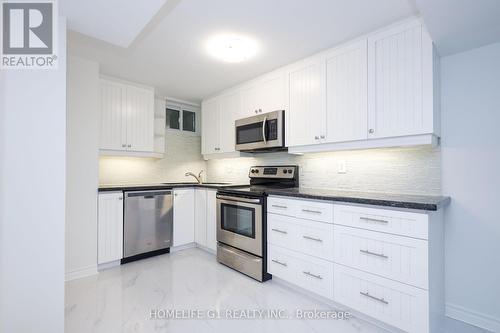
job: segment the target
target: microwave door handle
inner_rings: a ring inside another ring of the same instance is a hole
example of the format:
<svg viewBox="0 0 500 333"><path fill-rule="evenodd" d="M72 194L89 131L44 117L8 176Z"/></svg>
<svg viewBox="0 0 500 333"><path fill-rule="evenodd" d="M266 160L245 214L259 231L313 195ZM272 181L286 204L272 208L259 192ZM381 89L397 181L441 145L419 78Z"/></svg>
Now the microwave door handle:
<svg viewBox="0 0 500 333"><path fill-rule="evenodd" d="M265 145L267 145L266 132L267 120L267 116L265 116L262 125L262 131L263 141Z"/></svg>

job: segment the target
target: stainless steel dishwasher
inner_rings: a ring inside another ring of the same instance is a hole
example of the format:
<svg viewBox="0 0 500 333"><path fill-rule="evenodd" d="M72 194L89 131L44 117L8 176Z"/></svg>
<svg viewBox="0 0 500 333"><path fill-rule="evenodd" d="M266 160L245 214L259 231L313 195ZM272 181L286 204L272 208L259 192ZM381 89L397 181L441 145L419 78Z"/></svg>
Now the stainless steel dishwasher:
<svg viewBox="0 0 500 333"><path fill-rule="evenodd" d="M151 191L125 191L123 256L122 264L133 261L164 253L168 253L172 244L173 224L173 203L172 190L155 190Z"/></svg>

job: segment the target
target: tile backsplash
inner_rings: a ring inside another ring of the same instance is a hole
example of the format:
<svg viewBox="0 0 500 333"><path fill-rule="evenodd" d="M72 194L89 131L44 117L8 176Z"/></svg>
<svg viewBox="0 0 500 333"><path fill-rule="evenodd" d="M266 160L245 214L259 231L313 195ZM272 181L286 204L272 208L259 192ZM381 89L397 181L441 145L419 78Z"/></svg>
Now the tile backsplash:
<svg viewBox="0 0 500 333"><path fill-rule="evenodd" d="M419 146L407 148L392 148L346 151L297 155L292 155L285 153L258 154L253 157L245 157L230 159L211 160L207 162L207 173L210 181L216 182L221 181L240 183L248 181L248 168L253 165L273 165L294 164L299 165L300 183L301 187L316 188L327 188L379 192L437 195L441 195L441 161L439 148ZM346 165L347 173L338 173L338 164L344 161Z"/></svg>
<svg viewBox="0 0 500 333"><path fill-rule="evenodd" d="M293 155L282 152L278 153L259 154L248 157L203 161L201 154L201 140L199 136L191 136L176 132L168 131L166 139L166 153L163 159L120 157L101 157L99 164L100 184L164 182L190 181L194 179L183 176L188 170L197 173L201 170L205 170L204 181L217 182L248 183L248 170L251 165L276 165L293 164L299 165L300 186L311 188L325 188L380 192L437 195L441 195L441 158L440 149L425 146L346 151ZM346 163L346 173L338 173L338 163Z"/></svg>
<svg viewBox="0 0 500 333"><path fill-rule="evenodd" d="M193 181L193 178L186 177L185 172L190 171L197 174L201 170L206 170L206 165L201 155L201 140L199 136L190 135L175 131L166 131L166 146L164 159L125 157L116 157L104 156L99 159L99 178L100 184L136 183L165 182L178 182Z"/></svg>

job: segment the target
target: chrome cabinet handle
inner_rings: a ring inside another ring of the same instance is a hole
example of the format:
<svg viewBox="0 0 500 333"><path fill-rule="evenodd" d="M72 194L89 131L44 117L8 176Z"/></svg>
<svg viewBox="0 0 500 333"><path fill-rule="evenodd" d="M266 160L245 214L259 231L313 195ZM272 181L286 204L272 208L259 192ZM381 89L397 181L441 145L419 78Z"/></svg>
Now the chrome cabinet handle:
<svg viewBox="0 0 500 333"><path fill-rule="evenodd" d="M315 136L315 138L314 136L315 140L319 140L319 136Z"/></svg>
<svg viewBox="0 0 500 333"><path fill-rule="evenodd" d="M389 259L387 258L389 257L383 254L375 253L368 250L365 250L361 249L360 251L361 253L370 255L380 257L385 259Z"/></svg>
<svg viewBox="0 0 500 333"><path fill-rule="evenodd" d="M306 239L319 242L323 242L323 240L319 238L310 237L310 236L303 235L303 238Z"/></svg>
<svg viewBox="0 0 500 333"><path fill-rule="evenodd" d="M272 207L280 208L287 209L287 206L279 205L274 205L273 203Z"/></svg>
<svg viewBox="0 0 500 333"><path fill-rule="evenodd" d="M372 134L376 131L373 129L369 129L369 133Z"/></svg>
<svg viewBox="0 0 500 333"><path fill-rule="evenodd" d="M122 144L122 147L126 147L127 145L126 144Z"/></svg>
<svg viewBox="0 0 500 333"><path fill-rule="evenodd" d="M258 113L262 113L262 109L257 110L260 112Z"/></svg>
<svg viewBox="0 0 500 333"><path fill-rule="evenodd" d="M303 212L311 213L322 214L322 212L320 211L311 210L307 209L302 209Z"/></svg>
<svg viewBox="0 0 500 333"><path fill-rule="evenodd" d="M127 147L130 148L133 146L130 144L128 144Z"/></svg>
<svg viewBox="0 0 500 333"><path fill-rule="evenodd" d="M325 135L321 135L320 137L321 139L325 139Z"/></svg>
<svg viewBox="0 0 500 333"><path fill-rule="evenodd" d="M390 223L387 220L377 219L366 217L359 217L360 221L361 220L372 222L384 223L385 224Z"/></svg>
<svg viewBox="0 0 500 333"><path fill-rule="evenodd" d="M285 231L278 229L273 229L275 228L271 229L273 231L284 234L287 234L287 231Z"/></svg>
<svg viewBox="0 0 500 333"><path fill-rule="evenodd" d="M123 200L123 197L119 197L118 200Z"/></svg>
<svg viewBox="0 0 500 333"><path fill-rule="evenodd" d="M264 117L264 119L262 125L262 132L263 140L264 144L267 144L266 134L267 118L268 117Z"/></svg>
<svg viewBox="0 0 500 333"><path fill-rule="evenodd" d="M287 265L287 263L282 262L278 260L272 259L272 263L273 262L286 267Z"/></svg>
<svg viewBox="0 0 500 333"><path fill-rule="evenodd" d="M360 292L360 295L362 295L369 298L377 301L387 305L390 303L383 298L380 298L370 295L369 292Z"/></svg>
<svg viewBox="0 0 500 333"><path fill-rule="evenodd" d="M323 279L320 275L316 275L311 273L312 272L307 271L303 271L303 274L319 279Z"/></svg>

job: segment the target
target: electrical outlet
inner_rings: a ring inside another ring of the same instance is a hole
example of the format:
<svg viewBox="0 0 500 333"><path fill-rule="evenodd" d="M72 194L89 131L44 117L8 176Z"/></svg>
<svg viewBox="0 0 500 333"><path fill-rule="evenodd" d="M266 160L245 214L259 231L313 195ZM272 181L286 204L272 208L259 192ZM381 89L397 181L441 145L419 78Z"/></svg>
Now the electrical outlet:
<svg viewBox="0 0 500 333"><path fill-rule="evenodd" d="M339 160L337 164L337 173L342 174L348 173L347 172L346 161L344 160Z"/></svg>

